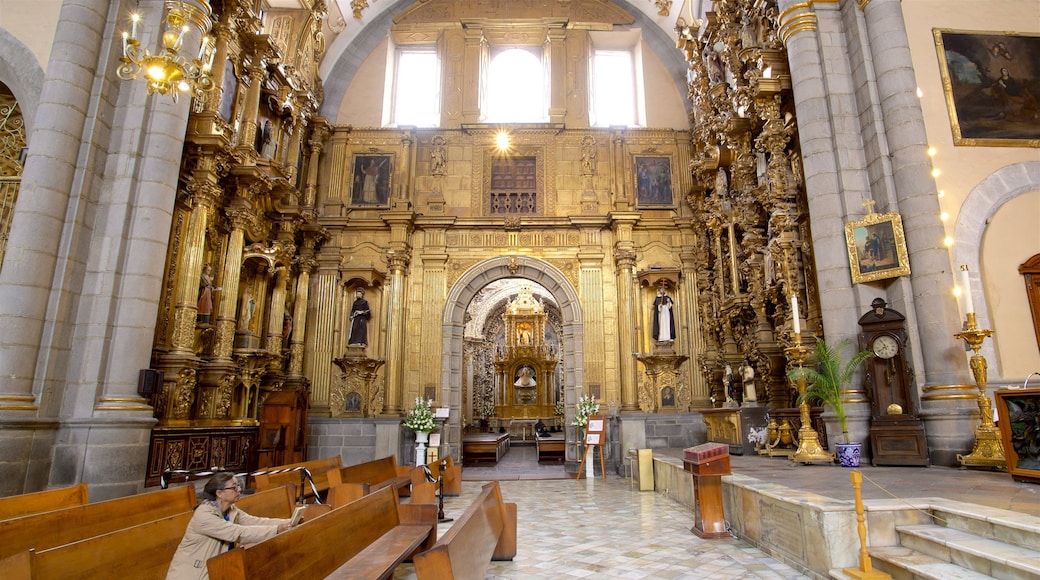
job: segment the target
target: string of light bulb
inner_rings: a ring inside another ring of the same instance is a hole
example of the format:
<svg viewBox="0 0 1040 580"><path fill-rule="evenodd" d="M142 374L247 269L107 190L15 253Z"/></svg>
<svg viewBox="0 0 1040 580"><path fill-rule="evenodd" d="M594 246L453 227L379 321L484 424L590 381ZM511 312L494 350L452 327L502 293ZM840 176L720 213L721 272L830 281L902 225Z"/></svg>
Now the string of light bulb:
<svg viewBox="0 0 1040 580"><path fill-rule="evenodd" d="M166 0L164 7L162 49L154 54L147 48L143 48L137 34L142 17L136 13L131 14L131 32L122 32L122 55L116 76L124 80L132 80L142 76L147 83L147 94L169 95L176 103L179 93L187 93L198 99L215 86L210 77L216 51L213 40L208 34L212 24L211 10L206 2L200 7L177 0ZM197 58L189 59L180 54L186 34L191 30L192 25L203 35Z"/></svg>

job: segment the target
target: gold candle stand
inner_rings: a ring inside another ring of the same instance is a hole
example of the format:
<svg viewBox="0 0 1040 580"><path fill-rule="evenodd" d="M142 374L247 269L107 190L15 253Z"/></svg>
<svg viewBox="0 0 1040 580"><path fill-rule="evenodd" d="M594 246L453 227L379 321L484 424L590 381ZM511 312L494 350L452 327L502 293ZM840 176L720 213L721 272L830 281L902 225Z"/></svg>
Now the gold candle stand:
<svg viewBox="0 0 1040 580"><path fill-rule="evenodd" d="M993 334L992 330L978 328L975 313L967 313L967 330L955 334L955 338L965 340L974 353L970 359L969 364L979 391L978 402L980 413L980 423L975 432L975 443L973 451L967 456L957 454L957 460L965 467L988 467L1006 469L1006 460L1000 435L993 420L992 406L989 398L986 394L988 361L978 352L986 338Z"/></svg>
<svg viewBox="0 0 1040 580"><path fill-rule="evenodd" d="M801 425L798 432L798 447L794 454L790 457L792 461L804 463L821 462L833 463L834 455L825 451L820 444L818 434L813 428L811 424L810 407L808 401L804 400L799 405ZM809 349L801 343L801 333L795 333L796 345L785 349L785 354L791 357L794 362L798 367L803 367ZM807 387L806 378L800 377L797 381L799 396L804 395Z"/></svg>

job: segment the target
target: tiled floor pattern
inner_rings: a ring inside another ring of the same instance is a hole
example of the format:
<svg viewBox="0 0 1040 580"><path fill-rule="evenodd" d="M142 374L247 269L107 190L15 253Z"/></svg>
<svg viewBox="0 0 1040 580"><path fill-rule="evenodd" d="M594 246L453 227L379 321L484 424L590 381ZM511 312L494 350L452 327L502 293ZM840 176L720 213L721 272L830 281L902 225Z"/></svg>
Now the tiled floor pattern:
<svg viewBox="0 0 1040 580"><path fill-rule="evenodd" d="M463 493L457 498L445 497L444 508L446 518L460 514L480 491L483 482L473 480L479 478L500 480L504 501L518 503L518 554L512 562L492 562L486 577L498 579L548 579L571 578L623 579L759 579L808 578L794 569L769 557L762 551L734 538L703 540L691 533L693 517L689 510L669 499L653 492L640 492L633 481L608 474L606 481L600 477L578 480L566 478L562 466L539 465L524 460L529 448L514 447L498 465L493 467L468 467L464 469ZM394 579L416 578L413 565L403 564L396 571ZM439 532L444 533L454 522L439 524Z"/></svg>
<svg viewBox="0 0 1040 580"><path fill-rule="evenodd" d="M769 557L762 551L734 538L703 540L691 533L692 513L673 501L653 492L641 492L628 480L610 476L606 479L501 480L503 500L518 504L518 554L512 562L492 562L486 578L517 579L598 578L621 579L672 579L689 578L718 579L760 579L808 578L792 568ZM463 494L456 498L445 498L444 509L446 518L460 514L480 491L482 482L463 481ZM396 571L394 579L415 579L414 567L404 563ZM444 533L454 522L439 524L439 532Z"/></svg>

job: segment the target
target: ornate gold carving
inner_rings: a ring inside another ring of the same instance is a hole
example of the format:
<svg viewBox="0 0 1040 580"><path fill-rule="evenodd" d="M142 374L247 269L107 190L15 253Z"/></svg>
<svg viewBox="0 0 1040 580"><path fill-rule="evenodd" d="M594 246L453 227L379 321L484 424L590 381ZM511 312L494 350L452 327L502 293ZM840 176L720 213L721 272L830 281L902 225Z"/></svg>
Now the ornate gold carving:
<svg viewBox="0 0 1040 580"><path fill-rule="evenodd" d="M186 420L191 418L191 414L192 406L195 400L196 375L196 371L190 368L186 368L181 370L174 385L171 386L172 391L169 397L170 407L168 417L172 419L181 420Z"/></svg>

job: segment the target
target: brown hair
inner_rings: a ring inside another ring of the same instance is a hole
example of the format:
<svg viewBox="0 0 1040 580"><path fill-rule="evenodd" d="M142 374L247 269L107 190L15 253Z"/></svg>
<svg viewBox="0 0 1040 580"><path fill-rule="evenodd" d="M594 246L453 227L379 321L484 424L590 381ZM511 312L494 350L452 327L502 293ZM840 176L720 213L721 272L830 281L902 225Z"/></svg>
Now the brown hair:
<svg viewBox="0 0 1040 580"><path fill-rule="evenodd" d="M216 492L226 487L228 481L234 480L234 474L230 472L218 472L210 478L204 486L203 491L204 497L209 500L216 500Z"/></svg>

